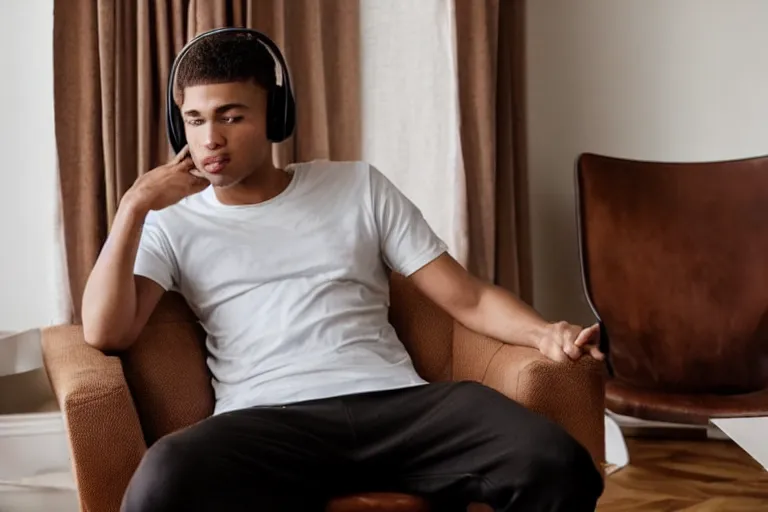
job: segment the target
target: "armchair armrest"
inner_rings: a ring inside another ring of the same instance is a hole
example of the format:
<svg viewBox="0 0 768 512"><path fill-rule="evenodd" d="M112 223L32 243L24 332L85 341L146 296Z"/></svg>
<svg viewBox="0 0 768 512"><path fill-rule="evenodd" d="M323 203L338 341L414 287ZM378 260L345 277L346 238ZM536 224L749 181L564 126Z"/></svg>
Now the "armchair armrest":
<svg viewBox="0 0 768 512"><path fill-rule="evenodd" d="M453 350L453 380L471 380L480 382L499 391L530 409L542 414L555 421L586 447L591 454L598 468L602 471L605 455L604 423L605 405L605 381L602 363L586 356L575 362L557 363L547 358L535 349L510 345L480 335L457 323L454 329Z"/></svg>
<svg viewBox="0 0 768 512"><path fill-rule="evenodd" d="M48 376L63 415L82 510L117 511L124 492L132 475L146 450L146 446L132 398L124 377L119 357L107 355L85 343L81 326L58 326L44 329L42 335L43 357Z"/></svg>

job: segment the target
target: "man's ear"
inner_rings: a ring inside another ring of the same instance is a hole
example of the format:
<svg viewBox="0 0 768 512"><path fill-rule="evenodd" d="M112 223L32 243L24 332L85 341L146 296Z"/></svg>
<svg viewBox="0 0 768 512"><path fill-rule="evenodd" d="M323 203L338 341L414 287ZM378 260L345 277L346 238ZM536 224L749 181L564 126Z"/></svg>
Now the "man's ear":
<svg viewBox="0 0 768 512"><path fill-rule="evenodd" d="M183 93L183 89L176 86L174 86L173 93L173 99L176 106L181 110L183 103L183 98L184 94Z"/></svg>

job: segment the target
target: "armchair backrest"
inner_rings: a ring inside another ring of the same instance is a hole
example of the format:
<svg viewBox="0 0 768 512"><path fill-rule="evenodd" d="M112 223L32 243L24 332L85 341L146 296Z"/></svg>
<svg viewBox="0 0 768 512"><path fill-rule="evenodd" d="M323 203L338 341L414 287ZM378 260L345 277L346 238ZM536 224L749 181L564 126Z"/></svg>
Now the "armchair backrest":
<svg viewBox="0 0 768 512"><path fill-rule="evenodd" d="M166 293L137 341L122 357L124 372L131 391L148 445L167 434L208 417L213 412L214 400L210 374L206 363L205 336L194 315L180 295L176 293ZM393 274L390 283L390 320L412 357L417 370L423 378L432 381L450 380L451 376L452 356L453 320L400 275Z"/></svg>

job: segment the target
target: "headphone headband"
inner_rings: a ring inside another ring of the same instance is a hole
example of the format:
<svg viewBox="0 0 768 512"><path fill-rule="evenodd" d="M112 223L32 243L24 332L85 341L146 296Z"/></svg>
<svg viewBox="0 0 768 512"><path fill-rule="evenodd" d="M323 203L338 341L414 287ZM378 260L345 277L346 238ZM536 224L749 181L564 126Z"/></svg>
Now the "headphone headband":
<svg viewBox="0 0 768 512"><path fill-rule="evenodd" d="M267 50L275 63L275 82L268 93L267 116L267 136L274 143L280 142L288 138L293 132L295 124L295 102L292 90L290 76L286 62L278 46L266 35L254 29L234 27L226 27L209 30L194 37L183 47L174 60L168 78L166 104L166 126L168 138L173 149L177 154L186 144L186 140L181 113L174 100L174 91L178 66L190 49L199 41L213 35L224 33L243 34L250 35Z"/></svg>

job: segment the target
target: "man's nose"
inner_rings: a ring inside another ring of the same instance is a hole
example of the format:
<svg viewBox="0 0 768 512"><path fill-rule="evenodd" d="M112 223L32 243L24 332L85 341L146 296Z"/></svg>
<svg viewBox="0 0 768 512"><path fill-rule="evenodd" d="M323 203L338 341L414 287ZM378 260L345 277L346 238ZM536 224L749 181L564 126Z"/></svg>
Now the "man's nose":
<svg viewBox="0 0 768 512"><path fill-rule="evenodd" d="M206 148L210 150L214 150L220 147L225 145L226 141L221 132L216 125L216 123L208 123L204 141Z"/></svg>

